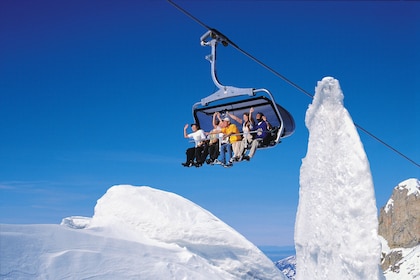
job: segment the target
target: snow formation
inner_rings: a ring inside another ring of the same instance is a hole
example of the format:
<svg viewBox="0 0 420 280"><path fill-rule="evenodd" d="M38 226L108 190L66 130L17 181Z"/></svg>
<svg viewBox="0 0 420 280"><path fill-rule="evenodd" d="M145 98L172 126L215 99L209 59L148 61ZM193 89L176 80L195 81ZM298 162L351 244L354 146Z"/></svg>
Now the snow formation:
<svg viewBox="0 0 420 280"><path fill-rule="evenodd" d="M375 202L373 183L367 157L354 124L348 112L343 105L343 94L337 80L327 76L317 85L313 102L309 107L306 114L305 122L309 132L309 139L307 155L303 160L300 172L300 195L295 227L296 265L296 279L384 279L380 266L381 245L377 233L378 225L377 210Z"/></svg>
<svg viewBox="0 0 420 280"><path fill-rule="evenodd" d="M241 235L210 213L188 200L175 194L146 187L136 187L125 185L111 187L104 196L98 200L93 218L71 217L63 219L62 225L1 225L0 279L192 279L224 279L287 279L263 253Z"/></svg>

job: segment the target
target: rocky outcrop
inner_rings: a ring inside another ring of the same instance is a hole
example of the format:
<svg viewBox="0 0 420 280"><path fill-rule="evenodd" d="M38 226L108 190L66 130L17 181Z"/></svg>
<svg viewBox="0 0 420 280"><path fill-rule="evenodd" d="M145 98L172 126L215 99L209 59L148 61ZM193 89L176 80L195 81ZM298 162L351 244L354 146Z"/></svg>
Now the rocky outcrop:
<svg viewBox="0 0 420 280"><path fill-rule="evenodd" d="M388 253L383 253L382 265L381 265L384 271L389 270L393 272L399 272L400 262L403 258L402 252L399 250L395 250L397 251L391 251Z"/></svg>
<svg viewBox="0 0 420 280"><path fill-rule="evenodd" d="M390 248L411 248L420 244L420 183L418 179L408 179L394 188L392 195L387 204L380 209L379 224L379 234L387 241Z"/></svg>
<svg viewBox="0 0 420 280"><path fill-rule="evenodd" d="M391 196L386 205L380 209L379 224L378 232L381 237L382 247L382 261L381 265L386 279L420 279L420 267L417 265L420 258L420 183L418 179L408 179L395 187Z"/></svg>

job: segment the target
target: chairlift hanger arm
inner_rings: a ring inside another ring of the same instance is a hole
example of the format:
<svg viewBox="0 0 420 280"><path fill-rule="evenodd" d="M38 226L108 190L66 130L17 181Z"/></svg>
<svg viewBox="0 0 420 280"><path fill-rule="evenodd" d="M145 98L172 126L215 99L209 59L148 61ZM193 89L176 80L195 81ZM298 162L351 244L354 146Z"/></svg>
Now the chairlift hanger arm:
<svg viewBox="0 0 420 280"><path fill-rule="evenodd" d="M204 105L208 104L214 101L231 97L243 95L253 96L254 92L252 88L238 88L231 86L225 86L220 83L217 77L216 70L216 49L219 42L223 44L221 45L227 46L229 40L223 35L215 29L209 29L206 33L201 36L200 41L202 46L212 46L211 54L206 56L206 58L211 64L211 73L213 81L219 90L209 96L202 99L200 104Z"/></svg>
<svg viewBox="0 0 420 280"><path fill-rule="evenodd" d="M206 58L211 64L211 73L214 84L220 89L224 88L224 87L219 81L217 77L216 70L216 52L217 44L220 42L225 42L224 40L215 33L210 30L208 30L200 39L200 44L203 46L211 46L211 54L206 56ZM224 45L226 44L221 43Z"/></svg>

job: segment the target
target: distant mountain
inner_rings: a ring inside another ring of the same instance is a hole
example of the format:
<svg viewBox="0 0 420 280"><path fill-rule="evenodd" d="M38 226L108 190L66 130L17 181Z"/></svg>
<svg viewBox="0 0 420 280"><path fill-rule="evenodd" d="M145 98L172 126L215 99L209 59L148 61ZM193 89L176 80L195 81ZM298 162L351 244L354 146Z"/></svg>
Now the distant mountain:
<svg viewBox="0 0 420 280"><path fill-rule="evenodd" d="M152 279L156 280L179 279L210 280L285 280L286 278L260 250L236 231L209 212L190 201L175 194L147 187L136 187L125 185L111 187L105 195L98 200L93 217L69 217L62 220L62 225L0 225L0 279Z"/></svg>
<svg viewBox="0 0 420 280"><path fill-rule="evenodd" d="M296 254L294 245L290 246L277 246L263 245L257 247L269 258L274 262L276 262L283 259Z"/></svg>
<svg viewBox="0 0 420 280"><path fill-rule="evenodd" d="M379 226L379 235L383 236L382 245L382 268L385 274L386 280L403 280L420 279L420 184L419 180L414 178L403 181L395 187L391 196L385 206L380 209Z"/></svg>
<svg viewBox="0 0 420 280"><path fill-rule="evenodd" d="M276 262L275 263L276 267L281 270L286 277L288 277L288 279L294 280L296 275L296 258L295 256L291 256L286 258L285 258Z"/></svg>

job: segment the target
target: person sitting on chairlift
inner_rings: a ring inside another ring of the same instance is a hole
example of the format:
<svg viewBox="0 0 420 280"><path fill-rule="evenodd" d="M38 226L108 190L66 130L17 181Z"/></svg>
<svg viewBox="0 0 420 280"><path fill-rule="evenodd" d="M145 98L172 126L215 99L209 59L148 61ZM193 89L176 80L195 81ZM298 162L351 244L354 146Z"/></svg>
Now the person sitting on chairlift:
<svg viewBox="0 0 420 280"><path fill-rule="evenodd" d="M229 142L231 146L231 152L233 152L230 157L229 162L225 162L226 166L231 166L235 160L236 156L237 157L239 158L239 154L241 146L241 143L242 137L236 125L232 123L231 124L230 118L225 116L222 121L224 124L221 130L225 139L229 139ZM226 160L226 157L224 157L224 160Z"/></svg>
<svg viewBox="0 0 420 280"><path fill-rule="evenodd" d="M186 162L181 165L188 167L195 165L196 167L200 167L204 161L207 155L206 151L207 147L206 140L206 136L203 130L198 126L200 125L193 123L191 126L193 132L188 134L187 133L188 123L184 127L184 138L194 139L195 146L187 149L186 152ZM193 162L195 158L196 162Z"/></svg>
<svg viewBox="0 0 420 280"><path fill-rule="evenodd" d="M206 160L206 163L209 164L219 163L218 159L220 152L220 145L219 140L221 132L220 122L216 117L218 112L214 112L212 120L213 128L208 134L209 143L208 148L209 159Z"/></svg>
<svg viewBox="0 0 420 280"><path fill-rule="evenodd" d="M271 129L271 126L262 112L258 112L256 115L256 119L257 123L255 124L253 128L254 128L253 134L254 136L252 142L251 142L248 155L244 155L242 156L242 160L247 160L249 161L254 155L257 148L257 147L261 146L268 145L269 139L270 134L269 136L268 130ZM244 152L247 147L248 146L243 145L242 148L242 153L245 153Z"/></svg>
<svg viewBox="0 0 420 280"><path fill-rule="evenodd" d="M243 115L243 119L241 119L236 116L235 115L228 112L227 113L230 117L242 125L242 141L237 156L233 159L236 161L240 161L243 159L243 155L245 150L248 146L252 146L252 142L254 141L253 136L251 133L253 131L255 122L252 116L253 111L254 113L254 108L251 107L249 111L250 112L244 112ZM245 159L249 160L253 155L255 151L254 147L252 154L248 157ZM258 144L257 142L256 145Z"/></svg>

